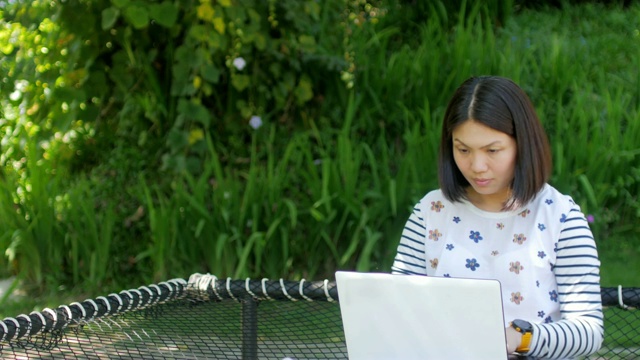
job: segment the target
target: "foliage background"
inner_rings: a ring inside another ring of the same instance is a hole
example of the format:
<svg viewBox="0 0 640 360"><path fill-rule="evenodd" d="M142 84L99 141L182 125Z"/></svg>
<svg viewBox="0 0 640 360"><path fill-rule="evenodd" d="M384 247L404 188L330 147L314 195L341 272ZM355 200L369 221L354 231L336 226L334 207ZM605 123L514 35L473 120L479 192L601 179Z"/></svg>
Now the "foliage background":
<svg viewBox="0 0 640 360"><path fill-rule="evenodd" d="M512 78L529 93L547 130L554 152L553 186L573 196L592 220L603 263L603 284L640 285L637 275L624 269L627 264L640 258L639 226L640 158L638 112L640 100L638 5L626 4L530 2L526 5L509 1L468 2L391 0L184 0L90 0L26 1L0 1L0 122L2 152L0 156L0 275L15 275L26 290L39 292L72 287L88 292L106 291L205 271L221 277L324 278L338 269L388 271L408 211L423 194L437 186L436 153L441 115L452 90L470 75L495 74Z"/></svg>

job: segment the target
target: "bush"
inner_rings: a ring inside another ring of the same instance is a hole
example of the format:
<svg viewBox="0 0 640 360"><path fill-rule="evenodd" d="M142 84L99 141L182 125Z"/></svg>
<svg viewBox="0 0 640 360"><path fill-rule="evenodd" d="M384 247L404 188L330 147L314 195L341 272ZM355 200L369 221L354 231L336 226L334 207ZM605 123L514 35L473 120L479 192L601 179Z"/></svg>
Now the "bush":
<svg viewBox="0 0 640 360"><path fill-rule="evenodd" d="M442 113L452 90L469 75L496 74L511 77L529 92L549 133L556 163L552 184L573 196L593 219L595 237L637 237L639 166L637 114L638 102L635 68L636 43L608 35L607 28L632 38L638 35L628 28L630 11L593 5L538 12L514 5L515 18L507 17L511 2L462 3L460 13L447 8L450 2L331 0L320 7L316 1L186 1L68 0L63 3L34 1L13 3L4 10L0 38L0 67L2 149L0 244L6 255L0 265L39 285L69 283L113 289L208 270L219 276L328 277L337 269L388 270L407 213L422 194L437 186L436 152Z"/></svg>

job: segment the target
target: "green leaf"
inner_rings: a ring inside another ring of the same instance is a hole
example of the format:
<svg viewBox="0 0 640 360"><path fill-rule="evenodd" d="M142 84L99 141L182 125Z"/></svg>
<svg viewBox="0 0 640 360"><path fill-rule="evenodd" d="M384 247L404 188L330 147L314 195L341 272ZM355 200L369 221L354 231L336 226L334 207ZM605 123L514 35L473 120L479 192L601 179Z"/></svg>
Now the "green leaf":
<svg viewBox="0 0 640 360"><path fill-rule="evenodd" d="M174 26L176 22L178 14L178 9L172 2L166 1L160 4L151 4L149 8L149 13L151 18L155 20L159 24L165 27L170 28Z"/></svg>
<svg viewBox="0 0 640 360"><path fill-rule="evenodd" d="M214 65L212 64L208 64L210 65L205 65L202 71L202 77L209 82L216 84L220 81L219 80L221 73L219 69Z"/></svg>
<svg viewBox="0 0 640 360"><path fill-rule="evenodd" d="M320 5L317 2L313 1L309 1L304 4L305 13L309 14L313 19L313 20L318 21L320 17L320 13L321 9Z"/></svg>
<svg viewBox="0 0 640 360"><path fill-rule="evenodd" d="M245 75L241 75L235 74L236 75L232 75L232 84L238 91L242 91L249 86L250 82L250 80L249 76Z"/></svg>
<svg viewBox="0 0 640 360"><path fill-rule="evenodd" d="M314 52L316 49L316 41L314 37L309 35L300 35L298 39L299 42L303 50L310 52Z"/></svg>
<svg viewBox="0 0 640 360"><path fill-rule="evenodd" d="M258 50L264 50L266 47L266 39L264 35L260 33L256 33L255 35L254 42L255 45Z"/></svg>
<svg viewBox="0 0 640 360"><path fill-rule="evenodd" d="M182 149L188 145L188 132L176 129L172 129L168 135L167 142L170 148L174 150L178 150Z"/></svg>
<svg viewBox="0 0 640 360"><path fill-rule="evenodd" d="M130 0L112 0L112 2L115 6L119 8L123 8L129 4L130 2Z"/></svg>
<svg viewBox="0 0 640 360"><path fill-rule="evenodd" d="M210 124L211 120L209 112L207 108L202 105L188 100L183 99L179 101L178 108L179 113L183 116L188 120L193 120L201 123L207 128Z"/></svg>
<svg viewBox="0 0 640 360"><path fill-rule="evenodd" d="M242 116L245 118L251 117L252 113L252 109L248 106L246 101L242 100L238 100L236 103L236 108L240 111Z"/></svg>
<svg viewBox="0 0 640 360"><path fill-rule="evenodd" d="M312 99L313 95L312 85L310 80L307 76L303 76L294 91L298 104L301 105Z"/></svg>
<svg viewBox="0 0 640 360"><path fill-rule="evenodd" d="M107 30L112 28L118 18L120 13L119 9L118 9L114 7L110 7L102 11L102 20L101 24L103 30Z"/></svg>
<svg viewBox="0 0 640 360"><path fill-rule="evenodd" d="M5 43L4 44L0 44L0 52L5 53L3 54L8 55L12 53L14 49L14 45L13 44ZM0 15L1 17L1 13Z"/></svg>
<svg viewBox="0 0 640 360"><path fill-rule="evenodd" d="M147 26L149 22L149 14L146 8L138 5L132 5L125 8L125 14L130 23L137 29L141 29Z"/></svg>

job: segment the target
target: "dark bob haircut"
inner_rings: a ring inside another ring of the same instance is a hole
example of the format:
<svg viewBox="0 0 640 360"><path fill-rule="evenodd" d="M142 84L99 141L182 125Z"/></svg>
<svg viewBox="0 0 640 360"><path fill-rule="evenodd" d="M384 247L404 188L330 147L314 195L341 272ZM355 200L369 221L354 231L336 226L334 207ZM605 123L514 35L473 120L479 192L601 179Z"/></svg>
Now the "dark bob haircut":
<svg viewBox="0 0 640 360"><path fill-rule="evenodd" d="M510 79L494 76L481 76L467 79L454 93L447 107L443 122L439 154L439 180L441 189L445 197L452 202L460 201L467 198L466 189L470 185L456 165L453 154L452 132L460 125L469 120L473 120L491 128L509 135L515 139L517 150L514 178L511 184L511 197L504 205L503 209L514 209L531 201L547 182L551 171L551 153L546 135L529 98L523 90Z"/></svg>

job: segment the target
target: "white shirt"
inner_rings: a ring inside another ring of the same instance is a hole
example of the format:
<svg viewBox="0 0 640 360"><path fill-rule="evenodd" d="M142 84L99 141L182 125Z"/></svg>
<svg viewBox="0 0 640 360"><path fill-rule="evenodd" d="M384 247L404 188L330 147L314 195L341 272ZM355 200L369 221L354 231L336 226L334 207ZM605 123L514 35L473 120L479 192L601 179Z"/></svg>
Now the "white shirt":
<svg viewBox="0 0 640 360"><path fill-rule="evenodd" d="M546 358L565 358L590 354L598 350L603 340L603 326L599 276L599 263L595 242L584 215L570 197L561 194L551 186L546 185L531 202L518 210L507 212L489 212L479 209L467 201L452 203L445 198L440 190L431 191L416 205L404 229L392 269L392 273L453 277L497 279L501 282L506 323L517 318L532 322L534 329L529 355Z"/></svg>

